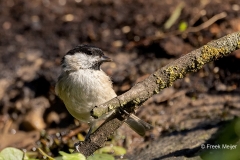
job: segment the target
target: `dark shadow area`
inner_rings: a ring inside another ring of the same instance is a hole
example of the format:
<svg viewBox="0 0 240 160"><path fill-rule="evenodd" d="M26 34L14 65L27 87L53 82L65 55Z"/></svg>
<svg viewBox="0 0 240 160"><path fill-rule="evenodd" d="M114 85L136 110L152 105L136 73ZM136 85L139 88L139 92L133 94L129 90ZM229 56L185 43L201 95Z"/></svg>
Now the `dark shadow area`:
<svg viewBox="0 0 240 160"><path fill-rule="evenodd" d="M152 43L146 46L142 45L143 46L139 46L135 49L137 49L137 53L140 55L142 55L146 58L167 58L169 59L172 58L176 57L168 54L167 53L159 44L160 43Z"/></svg>
<svg viewBox="0 0 240 160"><path fill-rule="evenodd" d="M45 77L45 76L40 75L40 76L34 79L33 81L29 82L25 82L24 86L25 84L25 86L30 88L33 92L34 90L35 95L33 96L37 97L40 96L44 96L48 95L48 94L50 90L50 83Z"/></svg>

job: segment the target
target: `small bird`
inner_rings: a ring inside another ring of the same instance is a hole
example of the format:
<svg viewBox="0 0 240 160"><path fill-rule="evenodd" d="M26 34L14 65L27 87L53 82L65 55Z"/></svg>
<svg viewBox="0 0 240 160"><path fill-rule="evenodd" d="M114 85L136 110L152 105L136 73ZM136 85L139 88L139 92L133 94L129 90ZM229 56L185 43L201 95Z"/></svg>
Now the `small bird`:
<svg viewBox="0 0 240 160"><path fill-rule="evenodd" d="M71 115L80 121L90 123L90 129L88 134L90 134L93 124L99 119L95 119L90 116L90 112L94 107L104 103L108 101L117 96L115 92L112 87L112 82L109 76L107 76L105 72L100 69L101 65L105 62L111 62L112 60L106 56L104 54L102 50L96 47L89 45L79 45L66 53L61 62L62 70L57 82L55 88L56 95L60 97L64 103L67 109ZM133 114L130 114L129 118L125 122L135 131L140 135L143 136L145 135L145 131L152 129L152 126L137 117ZM107 118L106 114L103 118Z"/></svg>

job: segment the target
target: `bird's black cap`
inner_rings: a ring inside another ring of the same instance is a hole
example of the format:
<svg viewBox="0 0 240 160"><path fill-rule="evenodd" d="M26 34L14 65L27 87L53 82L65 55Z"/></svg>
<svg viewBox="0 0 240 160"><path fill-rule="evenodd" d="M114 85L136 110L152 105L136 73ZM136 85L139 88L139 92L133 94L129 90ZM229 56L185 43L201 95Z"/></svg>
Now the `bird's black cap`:
<svg viewBox="0 0 240 160"><path fill-rule="evenodd" d="M102 56L104 55L102 50L101 49L94 46L83 44L81 45L79 45L67 52L66 55L74 55L74 54L79 52L89 55L98 56Z"/></svg>

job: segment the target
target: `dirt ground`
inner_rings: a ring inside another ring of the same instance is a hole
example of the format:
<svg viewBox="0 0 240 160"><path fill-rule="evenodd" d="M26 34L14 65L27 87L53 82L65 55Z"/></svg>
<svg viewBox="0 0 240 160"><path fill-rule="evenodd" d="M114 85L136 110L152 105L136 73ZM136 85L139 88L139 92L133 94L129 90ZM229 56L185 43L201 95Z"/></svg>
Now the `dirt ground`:
<svg viewBox="0 0 240 160"><path fill-rule="evenodd" d="M0 1L0 70L0 150L8 146L34 151L38 146L44 149L49 155L56 156L59 150L66 150L87 133L88 125L78 122L68 113L60 99L54 95L54 85L60 72L60 65L61 59L66 52L75 46L82 43L95 45L100 48L110 57L114 59L114 63L104 64L102 68L112 78L115 91L120 94L128 90L137 82L142 80L159 68L165 65L210 41L240 30L240 0L188 0L184 1L172 0L161 1L157 0L117 0L113 1L109 0L37 0L33 1L15 0ZM240 87L239 83L240 75L240 51L236 51L229 56L206 65L198 72L189 75L182 79L175 82L173 86L164 90L150 99L138 110L137 115L154 126L153 130L148 132L145 137L140 137L125 125L119 129L110 143L125 147L130 158L139 151L146 150L146 146L151 146L162 137L166 137L176 132L187 131L197 127L202 131L207 130L206 126L217 125L240 116ZM170 23L168 19L172 16L178 17ZM153 158L164 159L164 155L157 155ZM177 156L173 154L166 156L170 159Z"/></svg>

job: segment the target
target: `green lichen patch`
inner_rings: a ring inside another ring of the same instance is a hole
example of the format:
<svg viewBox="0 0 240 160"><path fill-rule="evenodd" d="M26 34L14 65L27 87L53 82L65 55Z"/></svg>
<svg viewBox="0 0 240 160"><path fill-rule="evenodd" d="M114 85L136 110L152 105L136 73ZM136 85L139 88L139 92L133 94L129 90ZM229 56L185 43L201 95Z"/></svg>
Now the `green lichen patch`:
<svg viewBox="0 0 240 160"><path fill-rule="evenodd" d="M159 86L160 89L166 88L166 83L163 79L162 81L162 78L161 78L155 73L152 75L156 77L156 82ZM155 93L159 93L159 91L155 91Z"/></svg>
<svg viewBox="0 0 240 160"><path fill-rule="evenodd" d="M114 106L110 104L108 106L109 111L114 109Z"/></svg>
<svg viewBox="0 0 240 160"><path fill-rule="evenodd" d="M240 41L238 41L237 46L239 49L240 47Z"/></svg>
<svg viewBox="0 0 240 160"><path fill-rule="evenodd" d="M179 70L178 72L179 68L176 66L170 66L170 67L166 69L166 72L169 77L169 86L172 86L173 82L180 77Z"/></svg>
<svg viewBox="0 0 240 160"><path fill-rule="evenodd" d="M224 47L218 48L208 45L204 45L202 48L201 52L201 56L202 60L206 63L207 62L211 62L209 61L215 60L223 56L227 53L229 52L227 48Z"/></svg>
<svg viewBox="0 0 240 160"><path fill-rule="evenodd" d="M141 102L139 98L137 98L133 100L133 103L136 105L140 104Z"/></svg>

